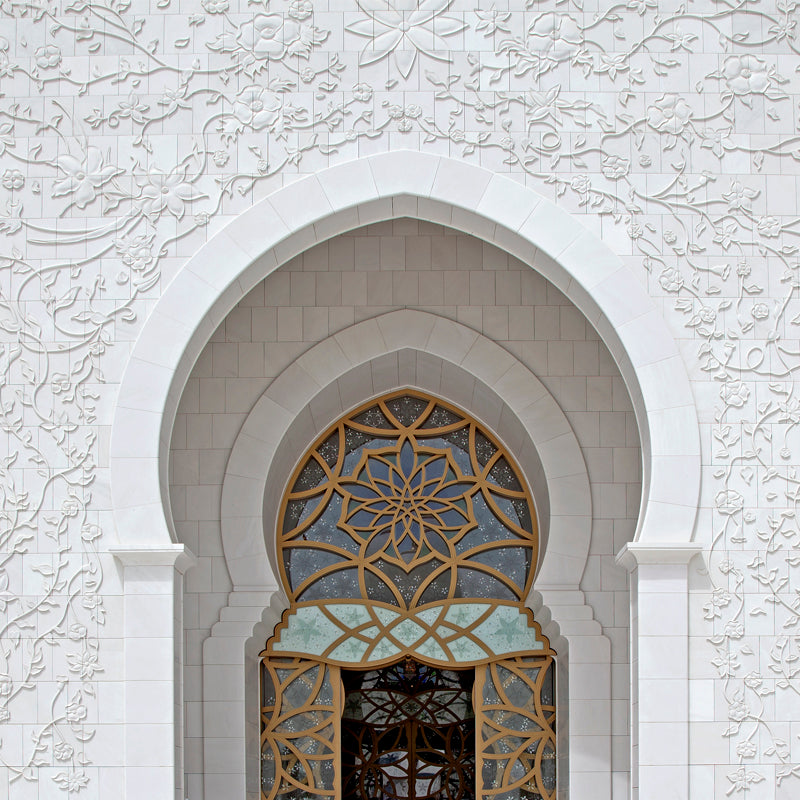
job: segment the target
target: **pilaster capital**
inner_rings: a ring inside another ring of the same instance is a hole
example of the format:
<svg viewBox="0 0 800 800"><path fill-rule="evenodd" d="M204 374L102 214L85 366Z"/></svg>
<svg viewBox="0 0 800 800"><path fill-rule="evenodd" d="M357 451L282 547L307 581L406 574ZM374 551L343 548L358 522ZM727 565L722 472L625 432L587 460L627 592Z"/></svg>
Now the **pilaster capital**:
<svg viewBox="0 0 800 800"><path fill-rule="evenodd" d="M182 544L173 544L169 545L120 545L109 548L109 552L124 566L171 566L181 574L197 564L197 558Z"/></svg>
<svg viewBox="0 0 800 800"><path fill-rule="evenodd" d="M624 546L616 556L616 563L624 567L631 573L642 565L687 565L694 556L701 553L703 548L699 543L645 542L630 542Z"/></svg>

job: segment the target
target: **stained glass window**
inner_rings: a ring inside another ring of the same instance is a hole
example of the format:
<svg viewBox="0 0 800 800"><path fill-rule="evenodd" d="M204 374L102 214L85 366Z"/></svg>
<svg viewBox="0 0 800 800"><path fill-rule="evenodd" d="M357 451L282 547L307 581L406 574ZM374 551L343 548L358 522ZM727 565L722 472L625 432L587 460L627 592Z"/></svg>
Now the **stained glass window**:
<svg viewBox="0 0 800 800"><path fill-rule="evenodd" d="M439 798L446 800L499 797L509 800L552 800L555 792L555 711L552 702L552 651L526 603L538 557L537 514L520 472L500 442L476 420L441 400L408 389L381 397L343 417L313 444L291 477L278 522L280 573L291 604L262 653L265 692L262 704L262 794L265 800L302 797ZM336 698L341 673L346 697ZM470 736L478 745L474 752L465 747Z"/></svg>
<svg viewBox="0 0 800 800"><path fill-rule="evenodd" d="M464 597L482 597L520 601L527 595L537 554L535 513L510 458L477 422L439 401L406 392L379 400L345 418L319 440L298 468L282 513L280 544L284 580L294 601L367 597L402 607L421 606L427 602Z"/></svg>

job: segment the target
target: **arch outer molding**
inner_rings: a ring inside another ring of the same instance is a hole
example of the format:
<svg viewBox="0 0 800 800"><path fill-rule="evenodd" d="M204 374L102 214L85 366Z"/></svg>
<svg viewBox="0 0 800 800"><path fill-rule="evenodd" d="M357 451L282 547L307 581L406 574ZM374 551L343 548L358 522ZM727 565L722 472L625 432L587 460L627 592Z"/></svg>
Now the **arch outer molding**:
<svg viewBox="0 0 800 800"><path fill-rule="evenodd" d="M228 312L250 289L288 259L328 238L370 223L406 216L432 221L480 237L524 261L557 286L591 321L616 361L633 401L643 449L643 505L636 537L641 546L678 546L691 542L696 518L701 475L699 427L685 366L662 315L635 276L603 242L572 217L534 191L494 172L446 157L410 151L396 151L340 164L299 180L266 197L211 238L179 271L156 305L137 340L120 386L110 445L111 491L118 537L123 548L169 548L175 540L170 511L167 473L169 441L179 399L192 367L209 337Z"/></svg>

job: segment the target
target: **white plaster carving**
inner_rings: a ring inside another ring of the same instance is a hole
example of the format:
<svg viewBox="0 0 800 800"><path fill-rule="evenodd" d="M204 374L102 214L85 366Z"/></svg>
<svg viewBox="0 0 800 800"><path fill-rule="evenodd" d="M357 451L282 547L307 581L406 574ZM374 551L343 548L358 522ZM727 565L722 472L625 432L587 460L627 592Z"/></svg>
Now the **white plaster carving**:
<svg viewBox="0 0 800 800"><path fill-rule="evenodd" d="M483 189L465 170L479 164L555 199L621 256L664 314L682 353L672 374L661 363L638 369L639 381L674 404L688 369L702 431L704 482L697 537L708 552L708 575L694 577L691 642L697 751L690 754L698 797L795 794L800 761L793 751L792 721L797 719L793 595L798 562L797 495L797 305L797 9L794 2L627 0L602 7L587 0L537 0L520 4L435 3L429 19L406 1L392 6L409 30L389 23L382 43L346 28L365 21L372 6L264 0L204 0L188 12L173 2L7 0L0 7L0 321L2 329L3 515L0 591L4 663L0 667L1 756L10 786L93 795L122 792L121 766L99 750L98 695L120 678L115 654L122 627L119 580L105 551L117 541L108 494L107 430L129 349L149 313L161 316L159 358L192 332L150 306L202 241L278 185L326 167L355 178L367 168L352 158L403 147L461 158L464 196ZM670 478L687 465L665 452L649 507L687 511L663 518L662 537L688 540L695 500ZM159 503L119 508L141 537L170 542ZM434 208L400 197L370 206L362 193L350 224ZM181 287L213 304L215 276L182 273ZM448 222L490 236L495 225L456 208ZM119 735L115 703L106 697L102 723L105 740ZM147 433L148 415L129 413L129 423ZM340 180L339 208L349 207L348 180ZM432 37L443 19L447 55ZM157 499L165 484L150 473L150 494ZM683 442L668 435L667 442L681 459ZM663 427L675 434L683 423L677 415Z"/></svg>

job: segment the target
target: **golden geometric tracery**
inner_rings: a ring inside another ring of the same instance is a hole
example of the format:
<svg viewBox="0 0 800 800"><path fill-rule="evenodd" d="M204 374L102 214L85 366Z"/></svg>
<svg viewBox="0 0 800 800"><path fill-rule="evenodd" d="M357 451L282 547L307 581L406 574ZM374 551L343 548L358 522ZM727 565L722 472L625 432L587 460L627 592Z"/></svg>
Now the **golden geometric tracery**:
<svg viewBox="0 0 800 800"><path fill-rule="evenodd" d="M281 509L277 538L281 576L291 603L262 654L262 800L293 800L300 797L364 800L489 800L555 800L555 717L552 649L526 604L538 558L538 535L533 502L510 455L480 423L447 403L409 389L380 397L344 417L315 442L295 471Z"/></svg>
<svg viewBox="0 0 800 800"><path fill-rule="evenodd" d="M406 608L456 597L486 597L520 603L529 592L538 553L535 511L510 456L476 421L442 401L406 390L374 401L342 419L319 439L295 473L281 513L279 541L282 575L292 601L370 597Z"/></svg>

